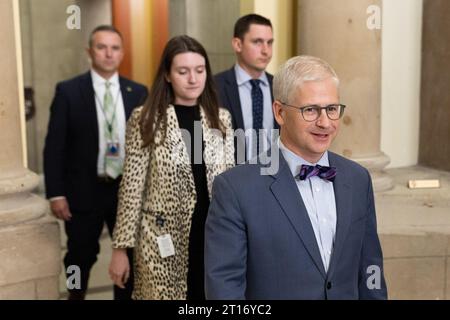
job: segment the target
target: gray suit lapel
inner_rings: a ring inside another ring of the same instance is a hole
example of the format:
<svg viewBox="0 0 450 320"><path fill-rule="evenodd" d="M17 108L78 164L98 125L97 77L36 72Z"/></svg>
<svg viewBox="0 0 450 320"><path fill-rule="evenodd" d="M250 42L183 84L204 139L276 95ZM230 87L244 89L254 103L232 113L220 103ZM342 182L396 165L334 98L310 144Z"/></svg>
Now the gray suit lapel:
<svg viewBox="0 0 450 320"><path fill-rule="evenodd" d="M342 252L345 240L350 226L352 207L352 197L350 184L348 175L340 160L333 153L329 152L329 157L330 165L337 168L337 174L333 184L336 202L337 218L336 233L334 246L329 269L329 276L331 277Z"/></svg>
<svg viewBox="0 0 450 320"><path fill-rule="evenodd" d="M307 211L297 187L293 176L280 151L279 155L280 165L279 172L272 176L276 179L275 180L270 187L273 194L279 203L284 213L292 225L318 269L325 279L326 275L320 253L315 236Z"/></svg>

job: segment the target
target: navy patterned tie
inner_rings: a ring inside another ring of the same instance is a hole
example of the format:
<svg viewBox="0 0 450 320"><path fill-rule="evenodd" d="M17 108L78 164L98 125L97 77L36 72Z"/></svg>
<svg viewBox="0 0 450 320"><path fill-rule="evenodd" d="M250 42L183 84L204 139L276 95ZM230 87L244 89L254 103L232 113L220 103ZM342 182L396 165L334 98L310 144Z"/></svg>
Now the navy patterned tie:
<svg viewBox="0 0 450 320"><path fill-rule="evenodd" d="M256 153L253 154L255 157L258 153L259 145L259 130L263 128L263 94L259 84L260 84L261 80L257 79L250 79L250 83L252 87L251 93L252 101L253 128L256 131L257 139L256 143L257 147Z"/></svg>
<svg viewBox="0 0 450 320"><path fill-rule="evenodd" d="M301 180L305 180L314 176L317 176L325 180L332 182L334 181L337 173L337 171L335 167L330 167L317 165L313 166L307 165L301 165L300 173L296 176L297 178Z"/></svg>

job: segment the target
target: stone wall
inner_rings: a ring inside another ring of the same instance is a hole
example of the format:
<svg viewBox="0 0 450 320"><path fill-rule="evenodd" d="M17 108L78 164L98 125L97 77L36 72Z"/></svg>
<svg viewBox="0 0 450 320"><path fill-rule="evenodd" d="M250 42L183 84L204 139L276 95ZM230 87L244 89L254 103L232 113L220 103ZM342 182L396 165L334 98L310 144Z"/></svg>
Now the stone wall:
<svg viewBox="0 0 450 320"><path fill-rule="evenodd" d="M211 1L197 0L170 0L169 5L169 36L172 37L176 35L186 34L197 39L205 48L209 57L213 73L217 73L230 68L235 64L235 56L231 44L233 33L234 24L240 15L240 0L215 0Z"/></svg>
<svg viewBox="0 0 450 320"><path fill-rule="evenodd" d="M449 140L450 134L450 72L450 33L446 31L450 29L450 2L445 0L425 0L423 14L422 65L421 107L420 118L420 128L419 163L428 166L438 169L450 171L450 144Z"/></svg>

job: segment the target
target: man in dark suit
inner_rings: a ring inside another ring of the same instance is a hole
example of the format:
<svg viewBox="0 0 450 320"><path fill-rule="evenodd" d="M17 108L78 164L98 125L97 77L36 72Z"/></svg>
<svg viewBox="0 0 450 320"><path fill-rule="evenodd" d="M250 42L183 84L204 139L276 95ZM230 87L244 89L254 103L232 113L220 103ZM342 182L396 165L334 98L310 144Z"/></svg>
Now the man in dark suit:
<svg viewBox="0 0 450 320"><path fill-rule="evenodd" d="M272 50L273 38L271 21L266 18L256 14L249 14L238 19L234 28L234 36L232 40L232 46L236 54L237 62L232 68L216 75L215 79L218 90L221 105L229 110L232 116L233 129L237 130L241 134L246 133L246 137L237 133L236 157L237 163L241 163L256 156L259 152L267 150L272 138L272 129L278 129L272 113L272 104L273 100L272 89L272 82L273 76L264 71L272 58Z"/></svg>
<svg viewBox="0 0 450 320"><path fill-rule="evenodd" d="M44 151L44 167L46 190L52 213L58 218L64 220L67 237L67 251L64 261L66 269L70 266L78 267L80 272L80 286L69 287L69 299L84 299L88 284L89 274L99 252L99 238L105 222L111 235L113 230L116 216L117 194L120 182L124 151L126 121L135 107L143 103L147 95L146 87L119 76L117 71L124 55L121 34L113 26L99 26L91 33L88 51L92 64L91 71L56 85L56 91L51 107L51 111ZM132 289L132 278L125 288L114 287L114 299L130 299Z"/></svg>
<svg viewBox="0 0 450 320"><path fill-rule="evenodd" d="M383 256L377 232L373 190L369 173L364 167L327 150L337 134L345 106L340 103L338 89L339 81L335 72L326 62L318 58L307 56L298 56L287 61L274 78L274 115L281 128L280 139L265 157L271 160L261 159L260 164L244 164L215 177L212 200L207 218L205 234L205 277L206 295L208 299L387 299L387 291L383 273Z"/></svg>

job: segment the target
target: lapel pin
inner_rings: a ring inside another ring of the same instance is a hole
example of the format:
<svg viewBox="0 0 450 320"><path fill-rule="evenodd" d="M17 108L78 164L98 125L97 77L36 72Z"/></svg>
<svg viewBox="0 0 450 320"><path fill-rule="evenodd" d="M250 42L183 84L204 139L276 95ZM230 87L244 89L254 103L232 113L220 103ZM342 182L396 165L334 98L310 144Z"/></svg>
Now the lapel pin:
<svg viewBox="0 0 450 320"><path fill-rule="evenodd" d="M132 92L132 88L129 86L126 87L127 92Z"/></svg>

